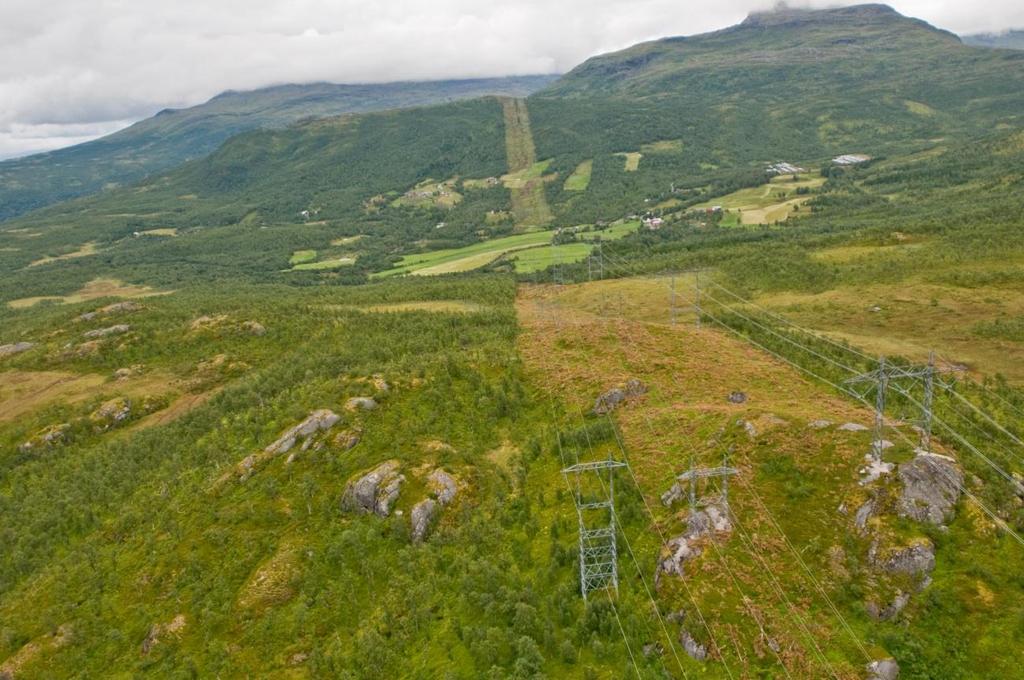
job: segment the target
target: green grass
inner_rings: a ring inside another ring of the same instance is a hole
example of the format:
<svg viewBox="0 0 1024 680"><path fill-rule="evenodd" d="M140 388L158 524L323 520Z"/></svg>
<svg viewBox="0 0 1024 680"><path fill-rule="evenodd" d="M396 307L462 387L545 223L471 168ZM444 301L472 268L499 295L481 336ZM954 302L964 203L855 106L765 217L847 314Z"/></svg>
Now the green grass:
<svg viewBox="0 0 1024 680"><path fill-rule="evenodd" d="M391 269L376 274L374 278L384 278L405 274L432 275L468 271L484 266L509 253L549 243L555 232L548 230L541 230L486 241L456 249L439 250L426 253L406 256ZM619 221L602 230L579 232L579 239L586 241L602 240L609 241L621 239L636 231L641 222L635 221ZM564 244L578 247L559 250L559 262L580 261L589 251L591 246L582 244ZM531 262L530 269L524 270L517 265L516 271L535 271L534 266L544 260L538 252L525 256Z"/></svg>
<svg viewBox="0 0 1024 680"><path fill-rule="evenodd" d="M311 271L336 269L342 267L350 266L355 263L355 258L351 257L340 257L321 261L301 263L293 267L293 271Z"/></svg>
<svg viewBox="0 0 1024 680"><path fill-rule="evenodd" d="M565 180L564 187L564 191L585 191L590 183L593 166L593 160L587 160L580 163L569 177Z"/></svg>
<svg viewBox="0 0 1024 680"><path fill-rule="evenodd" d="M474 263L473 268L483 265L510 251L534 246L550 242L553 235L553 231L535 231L482 242L461 248L441 250L420 254L404 256L394 268L380 273L374 276L382 278L403 274L414 273L418 271L468 260ZM461 271L456 263L451 271Z"/></svg>
<svg viewBox="0 0 1024 680"><path fill-rule="evenodd" d="M604 241L621 239L637 231L641 225L640 220L621 220L611 224L608 228L589 232L581 232L580 237L586 240L593 240L598 236Z"/></svg>
<svg viewBox="0 0 1024 680"><path fill-rule="evenodd" d="M562 263L576 262L586 258L593 249L593 245L586 243L571 243L550 247L538 247L516 252L508 257L513 261L515 273L526 274L545 269L550 266Z"/></svg>
<svg viewBox="0 0 1024 680"><path fill-rule="evenodd" d="M289 260L289 264L293 265L301 265L315 261L317 257L317 250L303 250L295 251Z"/></svg>

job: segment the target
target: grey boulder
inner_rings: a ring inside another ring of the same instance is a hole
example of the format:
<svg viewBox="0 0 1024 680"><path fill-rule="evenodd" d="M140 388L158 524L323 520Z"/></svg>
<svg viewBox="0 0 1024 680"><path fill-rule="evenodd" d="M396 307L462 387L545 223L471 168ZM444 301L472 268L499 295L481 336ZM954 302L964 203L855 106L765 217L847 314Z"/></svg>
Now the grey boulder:
<svg viewBox="0 0 1024 680"><path fill-rule="evenodd" d="M35 344L30 342L16 342L18 343L0 345L0 358L6 357L26 351L35 346Z"/></svg>
<svg viewBox="0 0 1024 680"><path fill-rule="evenodd" d="M411 524L412 528L411 535L413 543L421 543L425 538L436 513L438 505L433 499L428 498L421 501L414 506L411 512Z"/></svg>
<svg viewBox="0 0 1024 680"><path fill-rule="evenodd" d="M707 659L707 650L706 646L697 642L687 630L683 629L680 634L680 642L683 648L690 657L698 661L703 661Z"/></svg>
<svg viewBox="0 0 1024 680"><path fill-rule="evenodd" d="M951 518L956 503L959 499L963 485L963 475L953 458L931 453L921 452L912 461L900 465L898 472L903 485L903 490L897 504L898 514L922 522L941 525Z"/></svg>
<svg viewBox="0 0 1024 680"><path fill-rule="evenodd" d="M118 324L109 327L88 331L83 334L84 337L91 339L126 333L130 330L130 326L127 324Z"/></svg>
<svg viewBox="0 0 1024 680"><path fill-rule="evenodd" d="M340 420L340 416L327 409L322 409L313 412L304 420L286 431L275 441L263 450L270 455L287 453L300 439L308 441L311 436L320 431L327 431Z"/></svg>
<svg viewBox="0 0 1024 680"><path fill-rule="evenodd" d="M867 680L896 680L899 676L899 667L896 661L890 658L871 662L867 666L867 670L869 674Z"/></svg>
<svg viewBox="0 0 1024 680"><path fill-rule="evenodd" d="M366 513L374 513L380 516L387 516L390 512L391 506L399 493L404 476L398 473L399 467L398 461L390 460L381 464L357 480L349 482L343 495L342 506L345 510Z"/></svg>
<svg viewBox="0 0 1024 680"><path fill-rule="evenodd" d="M448 505L455 498L458 489L456 480L449 474L440 468L433 471L428 478L428 484L437 497L438 502L442 505Z"/></svg>

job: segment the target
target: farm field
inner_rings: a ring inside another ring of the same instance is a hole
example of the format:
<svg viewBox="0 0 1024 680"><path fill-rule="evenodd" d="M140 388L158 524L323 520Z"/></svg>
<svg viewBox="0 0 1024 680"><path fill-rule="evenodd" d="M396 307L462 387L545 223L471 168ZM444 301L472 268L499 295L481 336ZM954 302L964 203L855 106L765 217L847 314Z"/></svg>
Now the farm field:
<svg viewBox="0 0 1024 680"><path fill-rule="evenodd" d="M811 199L812 195L797 196L797 191L801 189L811 191L819 188L826 182L824 177L804 175L799 181L792 181L790 176L772 178L770 182L761 186L742 190L693 206L697 210L720 206L729 213L724 218L731 218L732 223L744 225L770 224L787 220L802 205ZM729 224L724 219L722 224Z"/></svg>
<svg viewBox="0 0 1024 680"><path fill-rule="evenodd" d="M317 256L317 251L309 249L310 250L300 250L293 253L289 260L289 264L293 265L299 265L315 261Z"/></svg>
<svg viewBox="0 0 1024 680"><path fill-rule="evenodd" d="M512 260L516 273L527 274L542 270L554 265L579 261L586 258L594 247L588 243L571 243L554 246L544 247L537 247L515 252L508 257Z"/></svg>
<svg viewBox="0 0 1024 680"><path fill-rule="evenodd" d="M439 250L426 253L406 256L393 269L378 273L375 277L382 278L403 274L445 273L470 270L487 264L505 253L548 243L553 235L553 231L534 231L491 240L456 249Z"/></svg>
<svg viewBox="0 0 1024 680"><path fill-rule="evenodd" d="M308 261L297 264L291 269L294 271L310 271L335 269L341 267L349 266L355 263L355 257L338 257L319 261Z"/></svg>
<svg viewBox="0 0 1024 680"><path fill-rule="evenodd" d="M548 230L530 232L486 241L456 249L439 250L421 254L406 256L392 269L376 274L374 278L384 278L405 274L425 276L470 271L484 266L506 255L516 253L516 272L531 273L550 265L551 249L548 245L555 232ZM579 232L578 238L586 243L563 244L556 247L556 262L576 262L584 258L592 248L591 244L599 238L603 241L613 241L623 238L639 229L640 221L618 221L604 230Z"/></svg>

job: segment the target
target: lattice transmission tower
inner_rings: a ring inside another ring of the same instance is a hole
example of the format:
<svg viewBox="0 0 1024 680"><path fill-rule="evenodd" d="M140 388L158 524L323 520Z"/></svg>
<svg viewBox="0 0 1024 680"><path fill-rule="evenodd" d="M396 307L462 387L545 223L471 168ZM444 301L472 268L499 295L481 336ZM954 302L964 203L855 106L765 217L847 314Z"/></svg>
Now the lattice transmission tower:
<svg viewBox="0 0 1024 680"><path fill-rule="evenodd" d="M579 522L579 561L581 593L585 600L593 590L609 588L618 591L617 551L617 523L614 504L614 478L616 469L626 467L626 463L610 459L598 461L577 463L563 470L563 474L573 478L572 489Z"/></svg>

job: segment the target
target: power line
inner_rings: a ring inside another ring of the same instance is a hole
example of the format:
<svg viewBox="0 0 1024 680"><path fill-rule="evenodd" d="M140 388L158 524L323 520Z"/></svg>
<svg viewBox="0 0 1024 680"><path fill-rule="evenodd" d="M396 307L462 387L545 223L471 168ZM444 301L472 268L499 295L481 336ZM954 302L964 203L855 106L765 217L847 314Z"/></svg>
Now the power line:
<svg viewBox="0 0 1024 680"><path fill-rule="evenodd" d="M720 325L780 360L809 375L830 385L841 392L846 394L870 407L871 405L854 392L850 391L769 349L763 345L748 337L711 315L706 313L706 315ZM953 478L947 479L962 492L967 495L997 524L1024 546L1024 540L1005 521L1000 518L976 496ZM913 446L903 433L893 428L897 435Z"/></svg>
<svg viewBox="0 0 1024 680"><path fill-rule="evenodd" d="M735 586L744 599L748 599L743 589L716 542L713 538L710 542L714 549L719 560ZM643 490L632 471L631 465L629 469L646 508L662 539L662 545L667 545L668 541L658 525L643 493ZM749 613L754 620L763 636L768 637L762 621L751 610ZM791 677L789 670L778 653L772 650L775 654L787 677ZM653 426L647 413L643 413L644 418L650 434L654 435ZM623 457L626 457L625 447L621 439L617 437L617 442L622 452ZM706 621L701 613L702 621L712 637L714 643L714 637ZM689 587L685 579L683 579L684 586L689 593ZM627 335L631 344L636 347L632 337ZM731 673L726 665L727 672ZM718 646L716 641L715 645Z"/></svg>
<svg viewBox="0 0 1024 680"><path fill-rule="evenodd" d="M688 677L685 671L672 643L672 639L668 632L656 603L648 588L644 580L644 586L648 596L654 606L667 638L669 644L672 649L684 678ZM609 596L609 602L611 605L618 621L619 627L621 633L635 671L636 671L639 678L639 671L636 665L635 659L624 630L619 619L614 603ZM555 414L556 412L554 394L553 390L547 390L554 423L558 426L558 419ZM632 549L624 532L623 537L626 542L627 548L642 579L643 579L639 564L633 554ZM557 437L560 459L562 460L563 468L567 465L561 442L561 435L557 432ZM569 485L567 476L563 475L565 481L570 494L573 497L579 513L579 505L577 499L577 494L574 494L571 485ZM581 550L580 561L581 559L581 582L583 574L583 555ZM579 465L578 452L576 456L577 465ZM553 314L551 316L557 320L557 316ZM589 433L587 433L588 440L589 442ZM581 549L583 543L581 538Z"/></svg>

